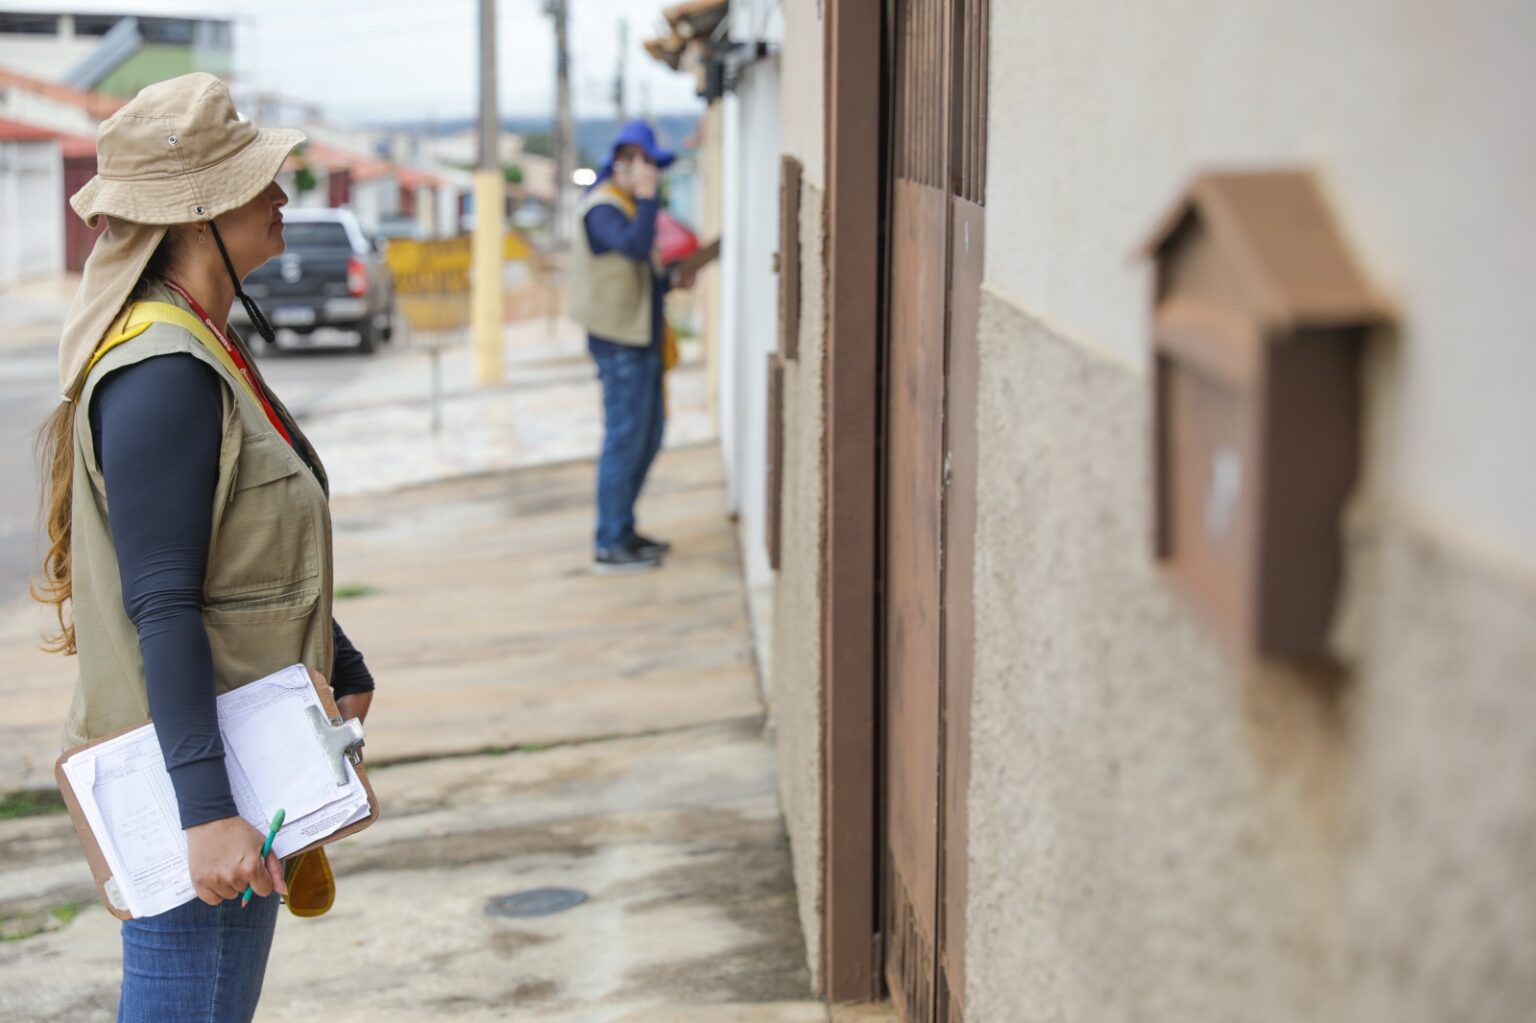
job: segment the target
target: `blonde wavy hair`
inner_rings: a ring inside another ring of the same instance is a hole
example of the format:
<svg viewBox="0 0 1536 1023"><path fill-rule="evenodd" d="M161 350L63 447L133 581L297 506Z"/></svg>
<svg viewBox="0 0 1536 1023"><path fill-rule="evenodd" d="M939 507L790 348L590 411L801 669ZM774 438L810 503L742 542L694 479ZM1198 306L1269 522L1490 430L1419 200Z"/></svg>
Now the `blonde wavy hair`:
<svg viewBox="0 0 1536 1023"><path fill-rule="evenodd" d="M41 523L47 542L40 573L31 583L30 592L35 601L54 606L59 631L44 638L42 650L74 656L78 651L71 605L73 589L72 564L72 505L73 499L76 405L70 401L62 401L38 430L38 462L44 482L41 509ZM137 301L170 267L174 230L168 232L153 254L127 302Z"/></svg>

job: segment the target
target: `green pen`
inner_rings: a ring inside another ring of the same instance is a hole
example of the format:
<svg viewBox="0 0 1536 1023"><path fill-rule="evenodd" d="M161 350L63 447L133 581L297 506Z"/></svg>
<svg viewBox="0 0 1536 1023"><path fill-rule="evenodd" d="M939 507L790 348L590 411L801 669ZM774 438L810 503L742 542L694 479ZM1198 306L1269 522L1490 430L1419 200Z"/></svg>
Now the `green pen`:
<svg viewBox="0 0 1536 1023"><path fill-rule="evenodd" d="M263 846L261 855L264 867L266 859L270 852L276 836L283 823L285 816L285 810L280 808L276 813L272 821L269 833ZM243 909L254 894L252 886L248 885L242 896L241 903Z"/></svg>

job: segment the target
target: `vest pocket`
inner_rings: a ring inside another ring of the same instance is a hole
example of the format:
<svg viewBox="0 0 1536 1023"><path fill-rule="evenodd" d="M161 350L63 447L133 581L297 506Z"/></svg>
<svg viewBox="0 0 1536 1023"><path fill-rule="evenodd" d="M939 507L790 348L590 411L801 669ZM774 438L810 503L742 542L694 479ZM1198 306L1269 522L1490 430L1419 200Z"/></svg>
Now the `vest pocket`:
<svg viewBox="0 0 1536 1023"><path fill-rule="evenodd" d="M303 472L297 456L275 435L259 435L249 438L240 451L235 478L210 555L205 592L214 603L226 598L291 593L320 575L318 531L323 517L315 507L325 499L318 486Z"/></svg>
<svg viewBox="0 0 1536 1023"><path fill-rule="evenodd" d="M282 604L272 600L244 602L233 605L204 607L203 614L213 658L217 691L222 692L262 678L290 665L303 662L306 644L319 598L319 591L307 591L282 598Z"/></svg>
<svg viewBox="0 0 1536 1023"><path fill-rule="evenodd" d="M299 469L296 460L281 450L279 441L270 435L258 435L247 440L241 450L237 466L234 490L236 494L298 473Z"/></svg>

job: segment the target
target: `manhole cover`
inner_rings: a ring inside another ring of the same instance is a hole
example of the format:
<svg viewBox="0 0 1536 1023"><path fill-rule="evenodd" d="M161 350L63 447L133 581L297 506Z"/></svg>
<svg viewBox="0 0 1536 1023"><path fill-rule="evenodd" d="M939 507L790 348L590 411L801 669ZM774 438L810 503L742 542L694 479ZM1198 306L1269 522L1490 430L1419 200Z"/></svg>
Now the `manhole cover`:
<svg viewBox="0 0 1536 1023"><path fill-rule="evenodd" d="M566 911L582 904L588 900L588 894L578 889L564 888L541 888L495 897L488 901L485 911L490 915L514 918L522 918L546 916Z"/></svg>

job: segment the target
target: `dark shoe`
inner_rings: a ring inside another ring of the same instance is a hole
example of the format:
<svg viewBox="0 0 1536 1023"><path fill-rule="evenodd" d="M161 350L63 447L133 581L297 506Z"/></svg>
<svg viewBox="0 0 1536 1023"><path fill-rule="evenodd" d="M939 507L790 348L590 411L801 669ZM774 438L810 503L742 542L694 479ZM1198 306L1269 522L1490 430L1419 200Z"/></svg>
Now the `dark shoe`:
<svg viewBox="0 0 1536 1023"><path fill-rule="evenodd" d="M665 557L670 551L672 547L671 542L646 537L637 533L632 539L631 544L638 550L644 553L654 554L658 558Z"/></svg>
<svg viewBox="0 0 1536 1023"><path fill-rule="evenodd" d="M635 544L629 543L606 549L601 549L595 552L593 570L596 574L619 574L645 571L658 568L661 563L660 555L648 552Z"/></svg>

